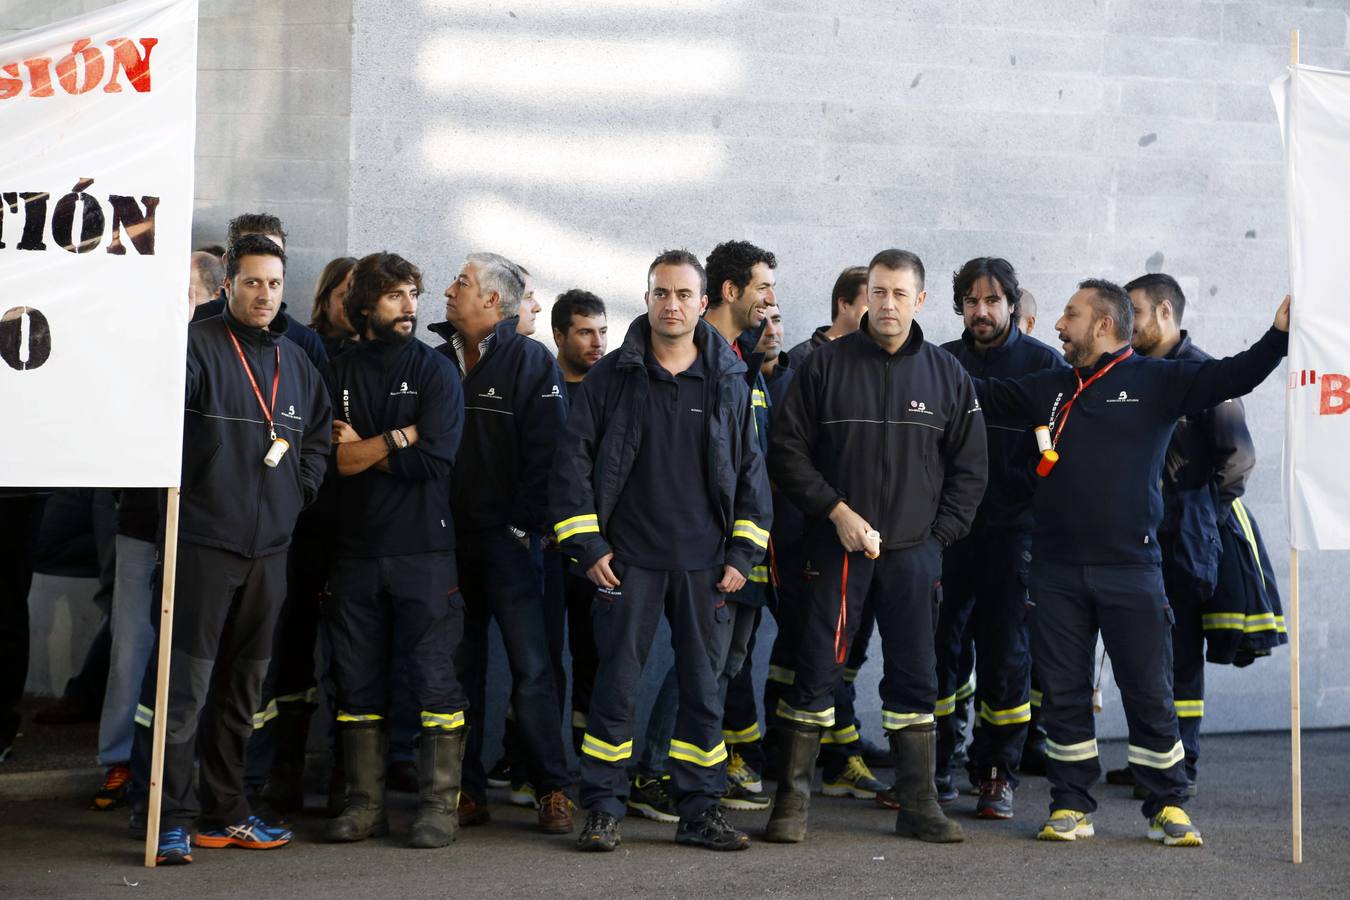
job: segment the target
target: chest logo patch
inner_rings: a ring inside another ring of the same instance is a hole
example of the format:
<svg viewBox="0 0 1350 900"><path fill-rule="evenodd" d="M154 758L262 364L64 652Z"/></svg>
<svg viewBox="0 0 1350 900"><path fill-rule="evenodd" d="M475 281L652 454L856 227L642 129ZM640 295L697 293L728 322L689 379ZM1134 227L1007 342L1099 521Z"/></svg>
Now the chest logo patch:
<svg viewBox="0 0 1350 900"><path fill-rule="evenodd" d="M495 387L489 387L486 392L480 393L476 396L483 399L498 400L504 399L504 397L496 392Z"/></svg>
<svg viewBox="0 0 1350 900"><path fill-rule="evenodd" d="M925 402L911 400L909 412L918 414L933 415L932 411L927 410Z"/></svg>
<svg viewBox="0 0 1350 900"><path fill-rule="evenodd" d="M407 382L401 382L398 390L392 391L390 392L390 396L399 396L404 395L415 396L419 393L414 389L410 388Z"/></svg>
<svg viewBox="0 0 1350 900"><path fill-rule="evenodd" d="M1129 397L1127 391L1119 391L1118 397L1105 401L1108 403L1135 403L1139 402L1138 398Z"/></svg>

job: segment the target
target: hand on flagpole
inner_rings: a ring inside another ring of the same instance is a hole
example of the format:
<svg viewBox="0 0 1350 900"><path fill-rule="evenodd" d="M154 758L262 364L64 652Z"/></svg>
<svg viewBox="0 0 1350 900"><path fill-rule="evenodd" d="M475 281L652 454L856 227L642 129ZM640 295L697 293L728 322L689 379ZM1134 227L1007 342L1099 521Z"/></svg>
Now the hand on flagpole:
<svg viewBox="0 0 1350 900"><path fill-rule="evenodd" d="M1291 296L1286 294L1276 314L1273 325L1274 328L1282 332L1289 332L1290 328L1290 318Z"/></svg>

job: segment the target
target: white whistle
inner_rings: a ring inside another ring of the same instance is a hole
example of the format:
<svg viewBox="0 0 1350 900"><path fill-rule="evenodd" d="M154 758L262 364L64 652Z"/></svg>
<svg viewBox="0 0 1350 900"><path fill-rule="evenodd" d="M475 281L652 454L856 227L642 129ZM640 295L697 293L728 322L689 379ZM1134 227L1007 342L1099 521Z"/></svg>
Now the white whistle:
<svg viewBox="0 0 1350 900"><path fill-rule="evenodd" d="M865 546L864 551L866 556L871 559L875 559L879 558L881 548L879 531L871 530L866 533L864 540Z"/></svg>
<svg viewBox="0 0 1350 900"><path fill-rule="evenodd" d="M288 442L281 438L276 438L273 442L269 450L264 459L264 464L270 468L275 468L288 450L289 446Z"/></svg>
<svg viewBox="0 0 1350 900"><path fill-rule="evenodd" d="M1052 441L1049 427L1045 425L1040 425L1035 427L1034 431L1038 447L1038 451L1043 454L1052 449Z"/></svg>

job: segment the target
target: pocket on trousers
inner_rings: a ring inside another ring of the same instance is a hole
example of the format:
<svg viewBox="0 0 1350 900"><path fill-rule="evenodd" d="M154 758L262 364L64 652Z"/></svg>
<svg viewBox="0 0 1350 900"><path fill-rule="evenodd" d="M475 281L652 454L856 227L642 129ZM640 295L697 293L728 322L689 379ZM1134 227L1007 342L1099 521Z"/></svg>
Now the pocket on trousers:
<svg viewBox="0 0 1350 900"><path fill-rule="evenodd" d="M730 624L732 617L732 612L724 596L719 595L714 608L714 618L716 623L720 625Z"/></svg>

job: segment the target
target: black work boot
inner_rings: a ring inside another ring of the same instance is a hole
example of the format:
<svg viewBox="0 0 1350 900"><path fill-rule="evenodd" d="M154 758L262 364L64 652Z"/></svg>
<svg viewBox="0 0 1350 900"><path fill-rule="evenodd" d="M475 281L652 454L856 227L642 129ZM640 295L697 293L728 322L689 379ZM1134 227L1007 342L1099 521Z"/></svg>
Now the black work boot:
<svg viewBox="0 0 1350 900"><path fill-rule="evenodd" d="M770 842L796 843L806 838L808 810L817 754L820 748L820 728L793 722L786 722L778 732L779 756L779 779L771 816L765 831L765 839Z"/></svg>
<svg viewBox="0 0 1350 900"><path fill-rule="evenodd" d="M964 841L964 835L959 825L947 819L938 803L934 779L936 752L936 732L934 724L927 723L890 731L889 736L894 763L895 790L900 807L896 823L897 834L935 843L951 843Z"/></svg>
<svg viewBox="0 0 1350 900"><path fill-rule="evenodd" d="M420 803L417 815L411 829L409 845L415 848L437 848L447 846L455 840L459 828L457 809L461 783L462 761L466 746L467 726L462 726L450 731L436 730L422 730L418 752L418 766Z"/></svg>
<svg viewBox="0 0 1350 900"><path fill-rule="evenodd" d="M341 735L347 788L345 805L342 812L329 822L325 830L325 839L332 842L353 842L388 834L388 822L384 806L385 780L385 762L387 751L387 736L382 726L363 724L358 726L342 726Z"/></svg>
<svg viewBox="0 0 1350 900"><path fill-rule="evenodd" d="M278 703L277 719L272 725L275 751L272 765L262 792L262 799L273 809L284 814L298 812L304 808L304 774L308 733L314 707L305 703Z"/></svg>

